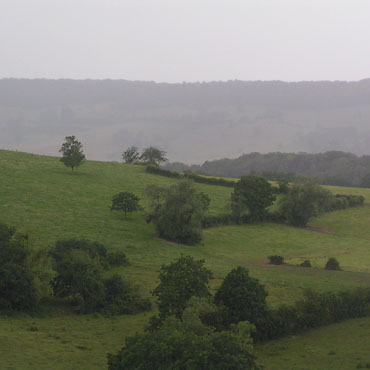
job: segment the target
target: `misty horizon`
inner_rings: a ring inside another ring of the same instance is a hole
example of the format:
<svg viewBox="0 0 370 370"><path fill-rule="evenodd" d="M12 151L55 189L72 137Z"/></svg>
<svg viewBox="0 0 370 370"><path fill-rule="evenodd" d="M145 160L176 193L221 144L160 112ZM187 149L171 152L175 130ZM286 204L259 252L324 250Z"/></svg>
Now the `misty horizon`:
<svg viewBox="0 0 370 370"><path fill-rule="evenodd" d="M119 161L124 148L134 145L142 148L153 145L167 152L170 160L193 164L220 158L236 158L244 153L257 152L309 152L314 153L336 150L354 153L358 155L369 154L370 129L368 118L370 114L370 79L354 82L248 82L238 81L176 84L117 80L93 80L1 79L0 84L0 127L2 131L0 147L43 154L56 155L65 136L76 135L82 143L88 158L98 160Z"/></svg>

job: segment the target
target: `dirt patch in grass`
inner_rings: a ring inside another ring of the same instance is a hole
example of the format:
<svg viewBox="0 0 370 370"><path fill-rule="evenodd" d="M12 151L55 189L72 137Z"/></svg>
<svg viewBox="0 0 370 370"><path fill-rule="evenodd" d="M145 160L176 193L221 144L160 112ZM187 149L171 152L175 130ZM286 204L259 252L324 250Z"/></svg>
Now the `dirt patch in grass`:
<svg viewBox="0 0 370 370"><path fill-rule="evenodd" d="M270 264L267 260L263 260L253 265L255 266L267 268L281 268L289 266L292 266L286 263L277 265L278 264Z"/></svg>
<svg viewBox="0 0 370 370"><path fill-rule="evenodd" d="M329 231L327 227L323 226L307 226L306 229L307 230L322 233L322 234L335 235L335 232Z"/></svg>

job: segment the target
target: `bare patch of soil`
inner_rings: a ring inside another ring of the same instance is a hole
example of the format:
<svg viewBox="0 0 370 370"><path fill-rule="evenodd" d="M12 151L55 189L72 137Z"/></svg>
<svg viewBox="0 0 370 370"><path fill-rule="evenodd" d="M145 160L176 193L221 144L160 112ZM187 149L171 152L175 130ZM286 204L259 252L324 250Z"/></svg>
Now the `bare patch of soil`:
<svg viewBox="0 0 370 370"><path fill-rule="evenodd" d="M255 264L255 266L267 268L280 268L288 266L289 265L285 263L280 265L270 264L268 261L264 260Z"/></svg>

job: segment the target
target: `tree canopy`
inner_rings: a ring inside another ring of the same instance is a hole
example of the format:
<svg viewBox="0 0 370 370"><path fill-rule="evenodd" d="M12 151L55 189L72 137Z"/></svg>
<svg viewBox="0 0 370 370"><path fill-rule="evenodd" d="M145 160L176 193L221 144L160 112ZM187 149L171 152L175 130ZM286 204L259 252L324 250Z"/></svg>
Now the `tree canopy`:
<svg viewBox="0 0 370 370"><path fill-rule="evenodd" d="M191 306L185 310L182 320L174 317L167 318L158 330L153 331L127 338L124 347L115 355L108 355L109 370L137 369L154 370L171 370L175 369L182 370L243 370L247 369L255 370L260 368L256 362L252 340L250 335L253 328L249 323L243 322L234 326L228 331L217 332L213 329L204 325L201 321L197 307Z"/></svg>
<svg viewBox="0 0 370 370"><path fill-rule="evenodd" d="M123 211L125 216L126 217L127 217L127 213L129 213L137 211L141 209L139 202L140 199L135 195L133 193L127 192L120 192L112 197L112 204L110 208L112 210Z"/></svg>
<svg viewBox="0 0 370 370"><path fill-rule="evenodd" d="M248 268L240 266L230 271L216 292L214 299L216 304L226 309L224 317L226 325L237 323L241 321L248 321L256 325L257 325L264 320L267 307L266 301L267 293L263 285L260 284L258 280L249 276Z"/></svg>
<svg viewBox="0 0 370 370"><path fill-rule="evenodd" d="M33 245L28 234L16 232L15 228L9 227L7 225L0 223L0 309L11 310L26 310L35 308L39 301L51 292L50 281L55 274L52 270L49 256L46 250L42 249L36 250Z"/></svg>
<svg viewBox="0 0 370 370"><path fill-rule="evenodd" d="M167 161L166 154L166 152L159 149L153 146L148 146L150 147L145 148L142 153L140 157L141 160L146 163L151 164L158 165L162 163Z"/></svg>
<svg viewBox="0 0 370 370"><path fill-rule="evenodd" d="M266 208L271 205L276 198L273 192L272 187L268 181L261 177L250 175L248 176L242 176L238 182L237 181L234 187L234 191L231 196L231 205L233 214L237 219L247 210L253 220L258 220L262 219L266 213Z"/></svg>
<svg viewBox="0 0 370 370"><path fill-rule="evenodd" d="M156 225L157 230L160 236L166 239L181 243L193 245L199 242L202 236L201 231L201 223L205 212L209 204L209 198L203 193L197 194L193 184L190 180L181 180L176 184L166 188L152 186L147 188L146 195L150 197L151 201L151 208L148 214L148 221L153 221Z"/></svg>
<svg viewBox="0 0 370 370"><path fill-rule="evenodd" d="M324 210L327 205L334 196L329 191L321 187L318 183L313 180L306 179L305 181L297 182L290 186L288 192L279 199L279 211L284 218L293 226L303 227L307 225L308 221L313 217L317 215Z"/></svg>
<svg viewBox="0 0 370 370"><path fill-rule="evenodd" d="M132 146L127 149L127 150L123 152L122 157L125 163L134 164L139 160L140 155L137 147L136 146Z"/></svg>
<svg viewBox="0 0 370 370"><path fill-rule="evenodd" d="M190 256L182 256L177 260L167 265L162 265L159 276L160 284L154 289L153 294L157 299L160 319L162 320L166 317L173 315L180 319L189 299L194 296L199 297L208 297L210 294L208 288L208 283L213 275L211 271L204 266L204 260L195 260Z"/></svg>

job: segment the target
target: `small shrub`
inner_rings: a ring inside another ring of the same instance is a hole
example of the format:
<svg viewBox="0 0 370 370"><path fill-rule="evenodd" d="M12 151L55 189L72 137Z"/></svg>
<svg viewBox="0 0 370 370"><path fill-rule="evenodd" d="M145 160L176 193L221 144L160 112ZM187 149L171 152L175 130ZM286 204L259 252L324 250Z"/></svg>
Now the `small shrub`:
<svg viewBox="0 0 370 370"><path fill-rule="evenodd" d="M310 260L306 260L300 264L301 267L305 267L310 268L312 267Z"/></svg>
<svg viewBox="0 0 370 370"><path fill-rule="evenodd" d="M118 252L111 252L107 254L107 260L108 264L112 267L122 266L126 266L130 264L129 261L124 252L120 251L116 251Z"/></svg>
<svg viewBox="0 0 370 370"><path fill-rule="evenodd" d="M273 256L268 256L269 262L269 264L279 265L284 264L284 257L277 255L271 255Z"/></svg>
<svg viewBox="0 0 370 370"><path fill-rule="evenodd" d="M116 274L109 278L104 281L105 291L105 299L104 310L108 312L119 314L129 314L152 309L151 308L151 303L149 299L145 299L140 297L137 293L136 289L129 283L123 280L121 276Z"/></svg>
<svg viewBox="0 0 370 370"><path fill-rule="evenodd" d="M331 257L332 258L329 258L325 266L325 269L328 270L341 270L339 263L335 258Z"/></svg>

